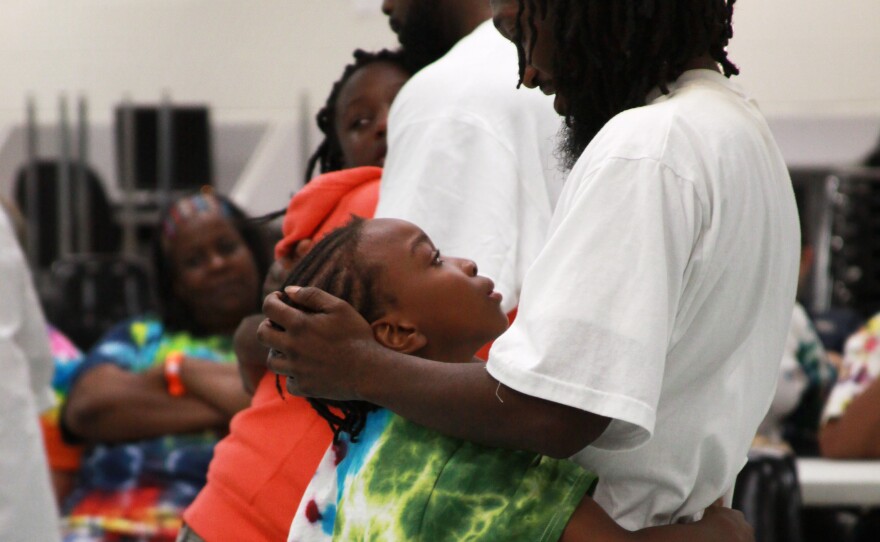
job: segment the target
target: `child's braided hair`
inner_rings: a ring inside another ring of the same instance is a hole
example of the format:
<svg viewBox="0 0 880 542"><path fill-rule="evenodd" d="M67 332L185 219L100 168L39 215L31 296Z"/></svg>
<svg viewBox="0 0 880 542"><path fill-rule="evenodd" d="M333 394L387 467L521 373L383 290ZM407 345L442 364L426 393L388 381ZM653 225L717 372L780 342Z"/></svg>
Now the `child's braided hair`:
<svg viewBox="0 0 880 542"><path fill-rule="evenodd" d="M313 247L294 268L282 287L281 291L288 286L312 286L325 291L349 303L370 323L384 315L384 309L395 301L390 298L380 296L376 285L382 268L377 265L366 265L358 256L358 247L365 220L354 216L348 224L331 232ZM363 428L368 413L379 408L372 404L362 401L343 401L309 398L310 404L329 424L334 434L334 442L338 441L341 432L348 433L354 443ZM283 294L282 299L290 305L292 301ZM277 383L280 392L280 379Z"/></svg>

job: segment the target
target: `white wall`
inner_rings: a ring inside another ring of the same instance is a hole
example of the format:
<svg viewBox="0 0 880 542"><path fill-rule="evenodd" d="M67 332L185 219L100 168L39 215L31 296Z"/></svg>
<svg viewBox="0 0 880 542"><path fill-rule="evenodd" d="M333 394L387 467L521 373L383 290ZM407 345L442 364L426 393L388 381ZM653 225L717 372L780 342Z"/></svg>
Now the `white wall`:
<svg viewBox="0 0 880 542"><path fill-rule="evenodd" d="M209 101L219 119L264 119L296 115L300 90L310 92L312 109L316 109L353 49L394 45L395 40L379 10L362 7L379 5L379 0L0 0L0 64L4 83L0 85L0 123L21 120L26 93L36 94L44 120L54 120L59 92L84 93L90 98L93 117L109 119L110 109L126 92L139 101L156 100L165 89L178 101ZM738 0L735 14L736 34L730 53L742 68L741 82L757 96L770 115L880 115L880 1L868 0Z"/></svg>
<svg viewBox="0 0 880 542"><path fill-rule="evenodd" d="M880 3L876 0L741 0L736 3L734 19L735 33L730 49L731 58L741 66L740 83L747 87L771 116L880 116Z"/></svg>
<svg viewBox="0 0 880 542"><path fill-rule="evenodd" d="M378 8L379 0L0 0L0 134L24 118L25 95L32 94L37 100L41 124L57 120L57 99L61 92L88 96L92 121L108 123L113 106L127 93L136 102L156 101L167 90L175 101L209 103L216 124L289 122L299 118L301 93L309 94L309 118L317 110L355 47L376 48L397 43ZM861 134L870 133L872 124L880 125L880 0L738 0L736 10L734 39L730 55L742 68L741 83L753 93L770 118L803 121L817 118L848 119L860 124ZM850 155L823 156L822 160L847 161L864 153L873 138L862 135L851 143L837 142ZM783 143L783 148L798 147L791 152L810 157L799 142Z"/></svg>
<svg viewBox="0 0 880 542"><path fill-rule="evenodd" d="M175 101L210 102L216 119L269 119L297 115L300 93L305 89L312 97L312 106L317 109L355 47L376 48L397 43L377 7L368 14L359 13L354 6L376 1L330 0L0 0L0 60L3 82L0 86L0 123L22 120L26 93L36 95L42 121L53 122L57 115L57 98L60 92L83 93L89 97L92 117L109 120L112 107L127 93L136 101L157 101L166 89Z"/></svg>

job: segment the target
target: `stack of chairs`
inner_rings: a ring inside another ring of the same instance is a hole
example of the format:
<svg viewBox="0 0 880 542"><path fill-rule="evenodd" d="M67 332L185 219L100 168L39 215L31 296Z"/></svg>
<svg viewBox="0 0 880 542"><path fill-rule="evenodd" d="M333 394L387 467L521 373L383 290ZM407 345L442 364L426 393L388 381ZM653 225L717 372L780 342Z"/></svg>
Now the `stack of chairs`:
<svg viewBox="0 0 880 542"><path fill-rule="evenodd" d="M123 232L106 195L103 183L93 169L88 166L84 101L81 105L78 142L79 155L74 160L70 155L71 141L66 112L66 100L62 99L60 130L60 158L56 160L39 159L37 155L37 131L34 105L29 103L27 131L27 159L15 178L15 197L27 224L27 253L48 321L66 335L82 350L88 350L109 327L126 318L149 311L154 307L149 266L139 257L129 251L121 253Z"/></svg>

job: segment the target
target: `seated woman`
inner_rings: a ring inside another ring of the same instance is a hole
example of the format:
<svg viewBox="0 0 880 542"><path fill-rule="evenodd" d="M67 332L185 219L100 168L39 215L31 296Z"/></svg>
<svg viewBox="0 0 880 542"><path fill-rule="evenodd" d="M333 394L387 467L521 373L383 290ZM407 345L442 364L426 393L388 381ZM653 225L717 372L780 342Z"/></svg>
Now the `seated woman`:
<svg viewBox="0 0 880 542"><path fill-rule="evenodd" d="M619 527L588 496L597 478L569 461L552 459L528 452L491 448L444 436L365 402L310 400L317 412L328 421L335 438L298 507L288 541L317 540L514 540L543 541L616 540L739 540L750 537L750 529L736 512L713 507L695 524L660 527L632 533ZM443 257L420 228L402 220L382 219L367 221L356 219L321 240L294 269L285 285L316 286L351 303L372 326L374 338L386 348L448 363L470 363L479 348L502 333L509 324L491 280L478 275L474 261Z"/></svg>
<svg viewBox="0 0 880 542"><path fill-rule="evenodd" d="M260 308L260 279L265 273L269 257L262 235L228 199L207 192L177 200L161 217L155 238L154 253L156 288L161 307L159 316L144 316L120 323L97 343L75 374L62 415L63 430L91 446L83 457L78 483L65 504L66 540L174 540L181 522L180 515L202 487L215 442L226 433L231 416L250 402L237 374L231 336L242 318Z"/></svg>

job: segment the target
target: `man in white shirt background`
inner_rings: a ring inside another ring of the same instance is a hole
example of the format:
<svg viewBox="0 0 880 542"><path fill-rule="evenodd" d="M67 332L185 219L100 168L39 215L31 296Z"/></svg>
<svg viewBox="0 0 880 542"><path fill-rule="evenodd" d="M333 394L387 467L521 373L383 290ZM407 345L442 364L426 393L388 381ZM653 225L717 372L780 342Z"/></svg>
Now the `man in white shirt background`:
<svg viewBox="0 0 880 542"><path fill-rule="evenodd" d="M795 295L799 240L795 203L785 164L754 101L726 77L738 73L724 51L731 34L732 0L688 0L671 5L631 0L551 0L544 2L492 0L496 28L518 46L522 83L557 96L554 105L568 125L562 147L572 169L554 212L546 244L525 278L516 322L494 345L487 366L439 364L378 349L365 322L347 305L313 288L288 291L301 312L270 295L264 313L286 331L260 326L260 339L280 353L269 360L272 369L287 375L290 392L327 398L368 400L449 435L496 446L525 449L559 457L568 456L601 476L595 499L624 527L632 529L690 518L730 491L772 395Z"/></svg>
<svg viewBox="0 0 880 542"><path fill-rule="evenodd" d="M386 0L382 6L406 53L429 63L409 80L396 97L389 115L387 140L388 148L375 217L404 219L419 225L445 252L477 261L482 274L492 279L504 297L503 307L506 312L516 307L525 272L543 246L553 207L562 187L563 173L555 157L556 137L562 122L552 110L552 99L539 94L516 91L517 51L492 27L490 5L484 0Z"/></svg>

